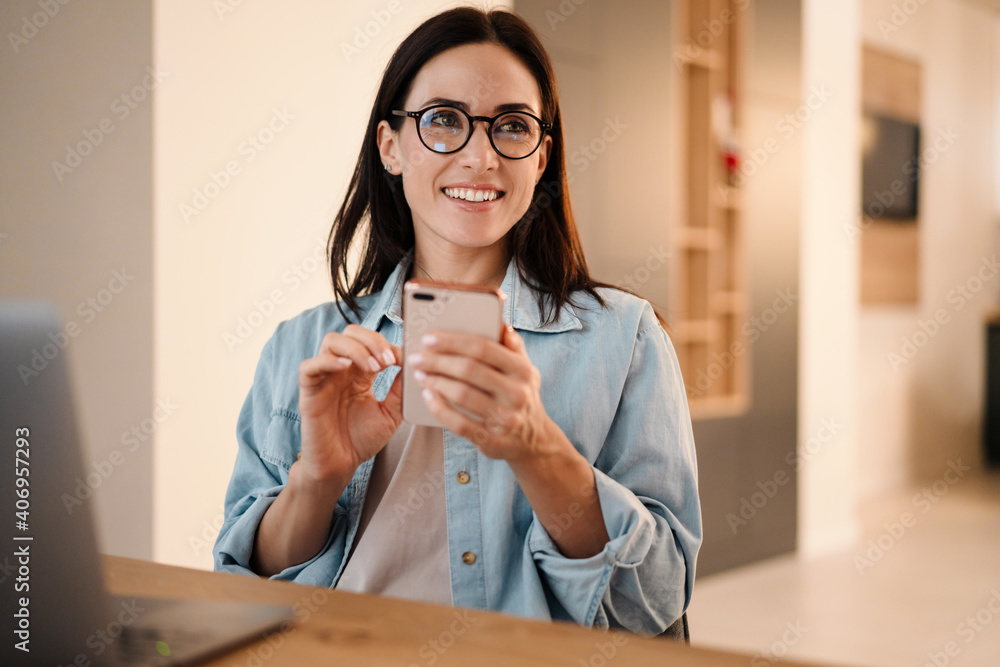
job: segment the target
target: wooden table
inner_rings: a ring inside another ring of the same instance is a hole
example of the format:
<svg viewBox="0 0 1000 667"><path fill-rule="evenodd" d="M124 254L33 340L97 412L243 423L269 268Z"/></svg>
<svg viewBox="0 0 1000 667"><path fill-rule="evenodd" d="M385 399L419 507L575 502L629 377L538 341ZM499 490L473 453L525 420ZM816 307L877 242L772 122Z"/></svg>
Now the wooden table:
<svg viewBox="0 0 1000 667"><path fill-rule="evenodd" d="M222 573L210 572L106 555L102 557L106 585L113 594L263 602L290 605L296 610L294 627L236 649L207 665L279 666L344 665L399 666L460 665L467 667L490 665L594 667L617 665L632 667L653 666L748 667L752 656L695 648L668 639L644 638L626 633L596 631L565 623L539 622L496 613L434 605Z"/></svg>

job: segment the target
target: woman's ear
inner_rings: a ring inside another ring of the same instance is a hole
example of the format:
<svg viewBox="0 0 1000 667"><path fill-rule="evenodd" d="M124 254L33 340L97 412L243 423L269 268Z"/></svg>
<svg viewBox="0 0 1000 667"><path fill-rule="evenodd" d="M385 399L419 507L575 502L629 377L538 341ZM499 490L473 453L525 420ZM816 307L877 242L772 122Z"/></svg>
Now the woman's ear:
<svg viewBox="0 0 1000 667"><path fill-rule="evenodd" d="M543 139L543 141L538 150L539 156L538 167L535 180L537 185L541 178L547 166L551 151L552 145L552 138L547 134Z"/></svg>
<svg viewBox="0 0 1000 667"><path fill-rule="evenodd" d="M377 128L377 143L382 163L389 173L396 174L401 173L398 145L398 135L389 125L387 121L383 120L379 124Z"/></svg>

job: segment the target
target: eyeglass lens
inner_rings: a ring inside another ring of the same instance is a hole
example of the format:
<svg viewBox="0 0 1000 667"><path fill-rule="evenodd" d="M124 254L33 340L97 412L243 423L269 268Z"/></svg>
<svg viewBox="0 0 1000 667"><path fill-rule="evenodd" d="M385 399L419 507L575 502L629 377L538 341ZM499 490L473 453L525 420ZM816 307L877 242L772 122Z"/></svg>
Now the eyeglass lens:
<svg viewBox="0 0 1000 667"><path fill-rule="evenodd" d="M455 151L463 146L470 134L471 125L467 116L457 109L449 107L437 107L426 110L418 122L421 139L427 147L436 152L447 153ZM541 128L538 121L530 116L513 112L499 116L492 125L492 140L497 151L506 156L514 158L524 157L532 153L541 141Z"/></svg>

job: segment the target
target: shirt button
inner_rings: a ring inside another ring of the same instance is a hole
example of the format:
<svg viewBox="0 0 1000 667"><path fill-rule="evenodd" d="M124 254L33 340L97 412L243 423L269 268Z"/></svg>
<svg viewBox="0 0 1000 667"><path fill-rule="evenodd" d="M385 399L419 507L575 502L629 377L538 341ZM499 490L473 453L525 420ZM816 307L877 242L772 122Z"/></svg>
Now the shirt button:
<svg viewBox="0 0 1000 667"><path fill-rule="evenodd" d="M476 559L476 555L471 552L465 552L462 557L463 563L470 565L475 563Z"/></svg>
<svg viewBox="0 0 1000 667"><path fill-rule="evenodd" d="M466 471L462 471L457 474L457 481L461 484L467 484L470 480L470 475Z"/></svg>

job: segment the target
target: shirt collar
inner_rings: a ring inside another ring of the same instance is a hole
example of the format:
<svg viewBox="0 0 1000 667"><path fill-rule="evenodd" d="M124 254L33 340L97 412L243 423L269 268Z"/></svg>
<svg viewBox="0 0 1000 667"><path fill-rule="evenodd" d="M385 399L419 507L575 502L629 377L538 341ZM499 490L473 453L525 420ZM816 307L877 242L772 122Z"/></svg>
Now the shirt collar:
<svg viewBox="0 0 1000 667"><path fill-rule="evenodd" d="M522 279L516 267L513 257L508 265L507 270L501 289L507 296L504 307L504 320L517 330L534 332L555 333L583 328L581 322L572 305L565 304L554 321L543 323L539 310L540 295L527 283Z"/></svg>
<svg viewBox="0 0 1000 667"><path fill-rule="evenodd" d="M367 329L377 331L384 316L397 325L402 325L402 314L401 303L403 287L412 259L408 256L404 256L386 281L375 303L362 320L361 326Z"/></svg>
<svg viewBox="0 0 1000 667"><path fill-rule="evenodd" d="M556 333L582 328L582 324L572 305L566 303L554 321L543 324L539 313L537 292L522 279L512 258L508 265L506 273L500 289L506 296L504 307L503 319L517 330L547 333ZM402 325L402 297L403 287L412 260L408 256L403 258L386 281L374 305L364 318L361 325L369 330L377 330L383 316L397 325Z"/></svg>

